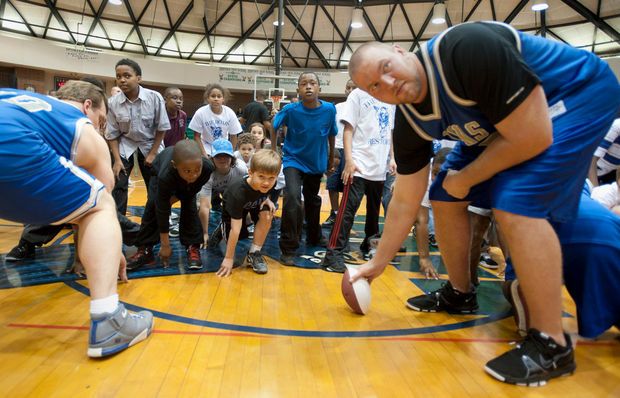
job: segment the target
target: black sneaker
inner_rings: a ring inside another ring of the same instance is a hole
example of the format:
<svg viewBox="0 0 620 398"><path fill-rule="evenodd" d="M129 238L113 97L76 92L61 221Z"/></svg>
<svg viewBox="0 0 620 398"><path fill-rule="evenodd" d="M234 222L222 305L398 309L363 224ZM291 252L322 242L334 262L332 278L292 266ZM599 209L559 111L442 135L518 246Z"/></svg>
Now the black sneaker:
<svg viewBox="0 0 620 398"><path fill-rule="evenodd" d="M524 340L513 349L488 362L485 367L485 371L498 380L508 383L525 386L540 386L545 385L548 379L572 374L576 368L571 340L569 334L564 334L567 343L566 347L559 346L554 339L535 329L529 329Z"/></svg>
<svg viewBox="0 0 620 398"><path fill-rule="evenodd" d="M343 273L347 270L343 259L339 256L330 256L326 255L323 259L321 266L323 270L328 272Z"/></svg>
<svg viewBox="0 0 620 398"><path fill-rule="evenodd" d="M35 259L35 245L32 244L22 239L21 238L19 244L12 249L5 257L5 261L11 261L15 262L30 259Z"/></svg>
<svg viewBox="0 0 620 398"><path fill-rule="evenodd" d="M268 271L267 265L264 258L260 252L261 251L257 251L252 253L248 253L246 260L247 264L252 267L253 271L258 274L266 274Z"/></svg>
<svg viewBox="0 0 620 398"><path fill-rule="evenodd" d="M337 212L333 211L331 211L330 214L326 220L322 225L322 227L332 227L335 223L337 215Z"/></svg>
<svg viewBox="0 0 620 398"><path fill-rule="evenodd" d="M429 245L435 248L438 248L438 243L437 245L436 239L434 234L429 234Z"/></svg>
<svg viewBox="0 0 620 398"><path fill-rule="evenodd" d="M295 266L295 255L293 254L285 253L283 252L280 257L280 261L283 265L290 266Z"/></svg>
<svg viewBox="0 0 620 398"><path fill-rule="evenodd" d="M208 245L207 243L208 248L216 248L223 239L224 241L224 229L225 227L223 222L220 222L216 228L209 237Z"/></svg>
<svg viewBox="0 0 620 398"><path fill-rule="evenodd" d="M476 294L475 289L468 293L462 293L453 288L449 281L441 285L443 286L439 289L427 294L414 297L408 299L406 305L410 309L422 312L435 312L446 311L450 313L463 314L475 313L478 309Z"/></svg>
<svg viewBox="0 0 620 398"><path fill-rule="evenodd" d="M134 255L127 259L127 271L134 271L146 266L154 265L156 262L152 247L139 247L137 251Z"/></svg>

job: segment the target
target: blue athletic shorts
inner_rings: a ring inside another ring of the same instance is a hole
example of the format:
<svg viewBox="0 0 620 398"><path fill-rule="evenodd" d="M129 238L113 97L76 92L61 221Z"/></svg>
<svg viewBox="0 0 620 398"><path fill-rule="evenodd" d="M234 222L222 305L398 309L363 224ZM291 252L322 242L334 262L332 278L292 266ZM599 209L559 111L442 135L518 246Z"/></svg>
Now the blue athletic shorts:
<svg viewBox="0 0 620 398"><path fill-rule="evenodd" d="M477 206L497 209L512 213L535 218L547 218L554 221L566 221L574 218L578 206L580 194L594 151L600 143L610 127L617 114L620 103L620 94L616 78L612 76L613 82L606 78L599 80L574 96L563 100L564 112L552 118L553 128L553 143L546 151L532 159L501 172L490 179L472 188L469 195L463 199L458 199L451 196L443 189L442 184L448 169L460 170L477 158L484 148L480 147L468 147L459 142L448 156L439 174L432 185L430 191L430 201L475 201Z"/></svg>

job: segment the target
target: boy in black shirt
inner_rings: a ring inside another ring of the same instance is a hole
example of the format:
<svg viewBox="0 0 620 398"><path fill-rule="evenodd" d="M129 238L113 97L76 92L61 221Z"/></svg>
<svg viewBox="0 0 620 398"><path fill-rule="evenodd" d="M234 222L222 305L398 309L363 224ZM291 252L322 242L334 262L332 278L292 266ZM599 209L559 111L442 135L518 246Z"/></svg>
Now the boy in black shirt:
<svg viewBox="0 0 620 398"><path fill-rule="evenodd" d="M161 241L161 245L159 254L163 265L167 267L172 250L170 246L169 235L169 218L171 211L171 205L177 201L181 201L180 230L180 242L187 248L188 264L188 269L202 269L202 264L199 251L203 238L202 229L199 219L196 204L196 195L208 180L214 168L212 161L202 157L200 148L196 142L188 140L182 140L172 147L168 147L157 156L152 165L152 177L148 189L148 196L136 244L139 248L135 254L128 259L127 269L131 271L136 270L146 265L151 265L155 263L155 258L153 252L153 246Z"/></svg>
<svg viewBox="0 0 620 398"><path fill-rule="evenodd" d="M222 222L210 239L211 246L223 239L227 239L225 257L216 275L221 276L229 276L232 272L235 250L241 229L244 225L246 215L250 214L256 225L252 244L246 258L246 264L250 265L257 274L267 274L267 265L260 251L270 228L276 205L269 199L269 193L275 186L281 166L281 158L276 152L268 149L261 149L254 154L251 160L249 175L240 180L235 181L224 191L223 202Z"/></svg>

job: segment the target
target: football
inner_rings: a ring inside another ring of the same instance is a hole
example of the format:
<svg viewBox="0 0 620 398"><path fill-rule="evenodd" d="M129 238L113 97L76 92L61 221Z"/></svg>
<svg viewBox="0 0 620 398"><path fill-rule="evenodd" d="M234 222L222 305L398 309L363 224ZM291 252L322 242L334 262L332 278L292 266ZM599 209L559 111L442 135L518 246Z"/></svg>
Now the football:
<svg viewBox="0 0 620 398"><path fill-rule="evenodd" d="M348 266L342 278L341 287L342 295L349 306L354 312L361 315L365 315L368 311L370 306L371 296L370 284L365 278L359 279L352 284L349 280L351 276L358 272L357 269Z"/></svg>

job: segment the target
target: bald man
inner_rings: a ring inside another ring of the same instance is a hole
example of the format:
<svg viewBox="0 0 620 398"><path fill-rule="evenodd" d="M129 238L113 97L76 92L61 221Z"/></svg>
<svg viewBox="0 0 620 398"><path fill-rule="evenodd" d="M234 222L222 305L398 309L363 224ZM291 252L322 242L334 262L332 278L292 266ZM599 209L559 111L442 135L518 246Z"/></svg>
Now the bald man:
<svg viewBox="0 0 620 398"><path fill-rule="evenodd" d="M593 153L611 124L620 104L620 86L608 66L593 54L521 32L501 23L479 22L458 25L431 39L416 53L378 43L364 44L353 54L349 66L351 76L358 86L380 100L399 105L395 121L394 144L398 175L381 243L374 258L362 266L360 276L372 279L380 275L409 231L426 188L432 139L446 139L458 141L430 189L430 197L435 215L436 233L450 280L437 291L408 299L407 306L416 311L432 312L475 313L478 308L475 289L470 282L468 261L469 257L470 229L467 207L472 201L491 209L505 234L530 312L530 329L523 343L487 363L485 370L496 379L513 384L542 385L550 378L571 374L576 368L570 339L563 331L561 321L561 253L558 239L549 221L570 221L576 214L582 185Z"/></svg>

